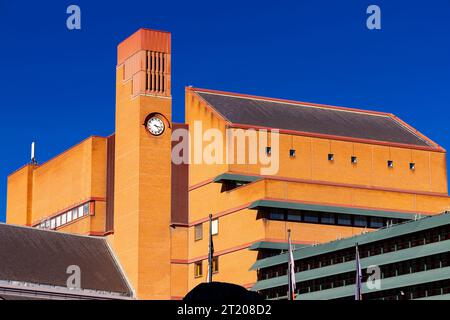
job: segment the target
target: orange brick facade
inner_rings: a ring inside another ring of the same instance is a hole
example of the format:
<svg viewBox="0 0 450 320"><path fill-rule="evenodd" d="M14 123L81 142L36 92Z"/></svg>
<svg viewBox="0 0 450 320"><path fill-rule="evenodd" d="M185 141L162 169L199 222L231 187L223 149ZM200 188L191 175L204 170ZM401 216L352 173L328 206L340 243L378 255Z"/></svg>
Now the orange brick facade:
<svg viewBox="0 0 450 320"><path fill-rule="evenodd" d="M165 32L142 29L119 45L116 84L116 125L114 154L108 148L108 138L91 137L45 163L27 165L8 176L7 223L32 226L40 226L53 217L58 217L54 229L64 232L107 237L138 297L142 299L178 299L206 279L208 244L208 215L218 219L218 234L213 237L219 268L213 280L230 282L249 287L256 281L256 272L248 270L258 257L258 252L249 250L250 245L260 241L287 242L287 230L291 229L294 243L311 244L329 241L362 233L365 228L280 221L259 218L257 211L248 207L255 201L268 200L400 212L407 214L436 214L447 210L450 204L448 196L445 150L434 144L430 148L286 131L280 131L280 166L277 175L260 175L260 165L238 164L189 164L188 190L173 190L173 169L171 159L172 110L171 85L171 35ZM213 128L224 134L228 127L250 128L229 123L195 93L202 90L187 87L185 99L186 123L192 133L196 121L201 121L204 130ZM220 183L214 182L215 177L225 173L259 177L256 181L224 192ZM181 197L180 192L189 193L184 222L173 221L173 197ZM159 136L151 135L144 124L151 115L157 115L165 124L165 131ZM113 229L108 228L108 205L113 208ZM114 162L113 187L108 189L109 169ZM202 260L204 273L197 278L194 267ZM203 238L196 241L195 231L201 225ZM295 158L288 155L291 148L299 151ZM358 164L354 165L349 160L351 156L358 156ZM386 166L387 159L397 164L391 169ZM418 167L415 171L407 167L412 161ZM336 157L331 163L325 156L330 153Z"/></svg>

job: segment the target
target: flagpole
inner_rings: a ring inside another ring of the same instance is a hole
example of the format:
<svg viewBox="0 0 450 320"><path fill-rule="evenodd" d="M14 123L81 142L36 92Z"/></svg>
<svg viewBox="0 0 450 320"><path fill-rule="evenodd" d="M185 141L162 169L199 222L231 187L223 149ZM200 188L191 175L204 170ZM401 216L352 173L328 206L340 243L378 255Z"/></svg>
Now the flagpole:
<svg viewBox="0 0 450 320"><path fill-rule="evenodd" d="M212 230L212 214L210 214L209 217L209 243L208 262L208 273L207 282L210 283L212 282L213 267L212 264L214 248L213 249Z"/></svg>
<svg viewBox="0 0 450 320"><path fill-rule="evenodd" d="M291 230L289 229L287 230L288 234L288 252L289 256L288 263L288 272L287 270L288 276L288 300L295 300L295 290L296 286L295 271L293 253L293 249L291 239Z"/></svg>
<svg viewBox="0 0 450 320"><path fill-rule="evenodd" d="M362 300L362 283L361 285L362 279L362 273L360 260L358 243L356 243L355 246L355 254L356 268L356 272L355 291L355 300Z"/></svg>

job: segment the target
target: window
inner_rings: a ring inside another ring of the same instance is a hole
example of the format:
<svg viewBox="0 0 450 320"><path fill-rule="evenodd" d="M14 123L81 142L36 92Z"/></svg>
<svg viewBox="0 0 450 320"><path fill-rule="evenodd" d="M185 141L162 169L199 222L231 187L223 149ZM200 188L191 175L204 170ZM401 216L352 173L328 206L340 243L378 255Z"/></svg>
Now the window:
<svg viewBox="0 0 450 320"><path fill-rule="evenodd" d="M212 220L211 227L211 231L212 235L217 235L218 233L219 224L218 223L218 219L214 219L216 220Z"/></svg>
<svg viewBox="0 0 450 320"><path fill-rule="evenodd" d="M271 147L266 147L266 153L267 155L271 155Z"/></svg>
<svg viewBox="0 0 450 320"><path fill-rule="evenodd" d="M289 153L290 157L295 157L296 153L295 149L290 149Z"/></svg>
<svg viewBox="0 0 450 320"><path fill-rule="evenodd" d="M61 225L61 216L57 216L59 217L56 217L56 227L60 227Z"/></svg>
<svg viewBox="0 0 450 320"><path fill-rule="evenodd" d="M287 220L290 221L302 221L302 217L300 212L293 210L289 210L288 213Z"/></svg>
<svg viewBox="0 0 450 320"><path fill-rule="evenodd" d="M218 273L219 271L219 264L218 257L214 257L212 260L212 269L213 273Z"/></svg>
<svg viewBox="0 0 450 320"><path fill-rule="evenodd" d="M63 224L63 225L67 223L67 213L64 213L61 217L61 224Z"/></svg>
<svg viewBox="0 0 450 320"><path fill-rule="evenodd" d="M363 216L355 216L354 219L354 225L358 227L366 227L368 226L367 221L367 217Z"/></svg>
<svg viewBox="0 0 450 320"><path fill-rule="evenodd" d="M194 267L194 273L196 278L201 277L203 274L203 267L202 269L203 264L202 261L197 261L199 262L195 262Z"/></svg>
<svg viewBox="0 0 450 320"><path fill-rule="evenodd" d="M51 229L55 229L56 225L56 221L54 218L50 220L50 227Z"/></svg>
<svg viewBox="0 0 450 320"><path fill-rule="evenodd" d="M334 161L334 154L330 154L332 153L328 154L328 160L330 161Z"/></svg>
<svg viewBox="0 0 450 320"><path fill-rule="evenodd" d="M388 160L387 162L387 166L390 168L393 168L394 166L394 162L392 160Z"/></svg>
<svg viewBox="0 0 450 320"><path fill-rule="evenodd" d="M199 224L194 227L195 229L195 241L198 241L202 239L203 237L203 224Z"/></svg>
<svg viewBox="0 0 450 320"><path fill-rule="evenodd" d="M415 170L415 163L412 163L412 161L409 165L410 170Z"/></svg>
<svg viewBox="0 0 450 320"><path fill-rule="evenodd" d="M284 212L282 210L278 209L272 209L269 214L269 219L274 220L284 220L285 218Z"/></svg>
<svg viewBox="0 0 450 320"><path fill-rule="evenodd" d="M356 156L352 156L351 158L351 162L352 164L356 164L357 162L357 157Z"/></svg>
<svg viewBox="0 0 450 320"><path fill-rule="evenodd" d="M67 222L71 222L72 220L72 211L68 211L67 214Z"/></svg>
<svg viewBox="0 0 450 320"><path fill-rule="evenodd" d="M78 211L79 210L75 209L71 211L72 213L72 220L76 220L78 217Z"/></svg>
<svg viewBox="0 0 450 320"><path fill-rule="evenodd" d="M371 228L379 228L383 227L383 218L377 217L371 217L370 220L370 224L369 224Z"/></svg>
<svg viewBox="0 0 450 320"><path fill-rule="evenodd" d="M91 204L87 203L83 205L83 215L88 215L89 213L89 209L90 205Z"/></svg>
<svg viewBox="0 0 450 320"><path fill-rule="evenodd" d="M344 214L340 214L342 215L338 215L338 224L341 225L350 225L352 224L351 217L350 215Z"/></svg>
<svg viewBox="0 0 450 320"><path fill-rule="evenodd" d="M78 218L82 217L84 213L83 207L81 206L82 207L78 207Z"/></svg>
<svg viewBox="0 0 450 320"><path fill-rule="evenodd" d="M316 213L310 212L306 212L304 215L304 222L314 223L318 223L319 221L319 217Z"/></svg>
<svg viewBox="0 0 450 320"><path fill-rule="evenodd" d="M335 224L335 218L334 214L330 213L323 213L321 216L321 223L326 224Z"/></svg>

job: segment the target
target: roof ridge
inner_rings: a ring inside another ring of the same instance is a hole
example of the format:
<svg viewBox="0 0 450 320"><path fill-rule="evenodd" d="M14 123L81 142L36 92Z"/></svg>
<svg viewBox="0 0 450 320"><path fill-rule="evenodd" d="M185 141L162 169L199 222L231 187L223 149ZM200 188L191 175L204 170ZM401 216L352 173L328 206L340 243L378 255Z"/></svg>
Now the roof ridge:
<svg viewBox="0 0 450 320"><path fill-rule="evenodd" d="M291 105L296 105L305 107L309 107L323 109L327 109L346 112L350 112L368 114L375 116L382 116L391 118L393 116L390 112L377 111L368 109L364 109L348 107L317 103L300 101L281 98L276 98L256 95L231 92L210 89L191 87L187 87L187 90L191 90L195 92L218 95L227 96L252 100L268 101L276 103Z"/></svg>

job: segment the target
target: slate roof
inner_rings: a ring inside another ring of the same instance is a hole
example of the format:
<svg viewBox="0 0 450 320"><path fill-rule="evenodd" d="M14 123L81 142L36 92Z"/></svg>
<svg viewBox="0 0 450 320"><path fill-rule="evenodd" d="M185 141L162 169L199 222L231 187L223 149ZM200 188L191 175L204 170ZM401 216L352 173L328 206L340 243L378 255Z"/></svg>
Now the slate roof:
<svg viewBox="0 0 450 320"><path fill-rule="evenodd" d="M230 93L204 89L190 88L194 92L227 121L234 124L271 128L314 134L352 138L410 145L428 148L438 148L437 145L391 114L386 113L298 102Z"/></svg>
<svg viewBox="0 0 450 320"><path fill-rule="evenodd" d="M5 224L0 224L0 282L13 282L32 284L38 286L67 287L67 280L70 275L65 272L70 265L76 265L80 267L81 273L81 289L96 292L105 292L132 297L132 291L125 278L105 239L100 238L76 235Z"/></svg>

